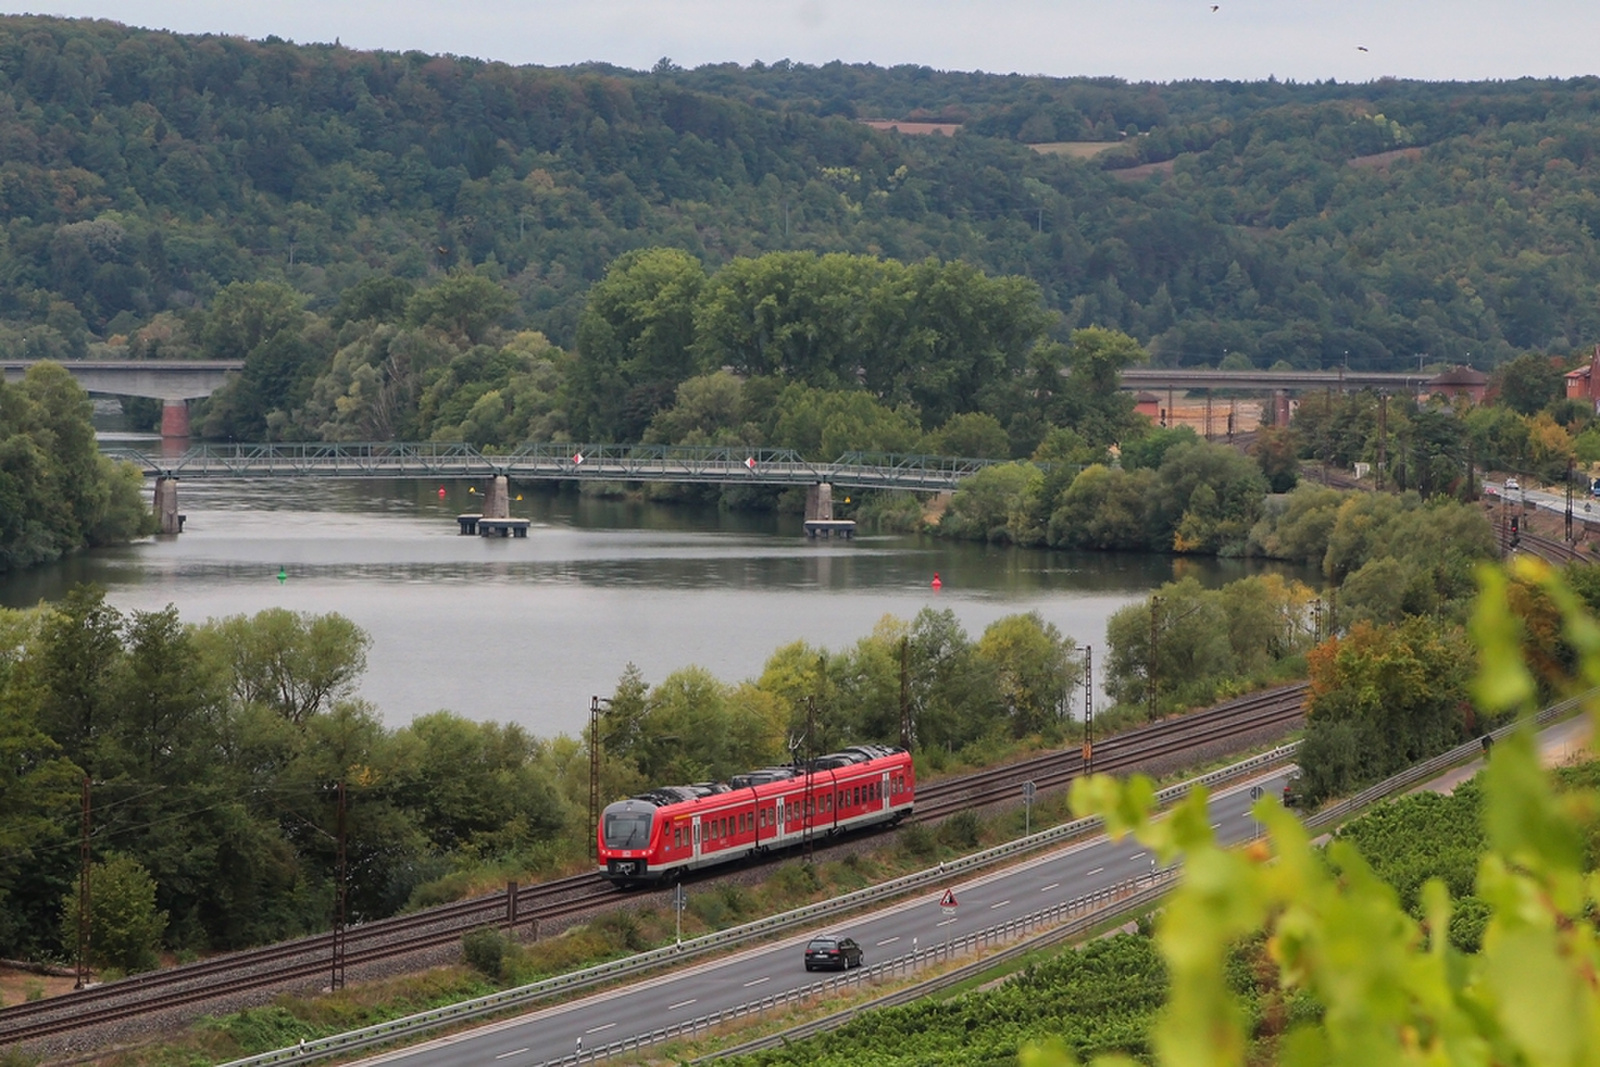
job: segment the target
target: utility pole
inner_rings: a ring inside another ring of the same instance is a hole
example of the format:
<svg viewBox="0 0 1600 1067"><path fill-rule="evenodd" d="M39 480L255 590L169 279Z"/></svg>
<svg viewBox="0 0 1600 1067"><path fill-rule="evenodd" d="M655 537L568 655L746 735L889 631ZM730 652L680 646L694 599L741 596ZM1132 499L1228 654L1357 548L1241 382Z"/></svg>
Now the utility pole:
<svg viewBox="0 0 1600 1067"><path fill-rule="evenodd" d="M1387 397L1387 393L1381 393L1380 398L1378 458L1376 480L1376 489L1381 492L1384 487L1386 460Z"/></svg>
<svg viewBox="0 0 1600 1067"><path fill-rule="evenodd" d="M1147 670L1147 684L1148 718L1153 722L1156 716L1157 696L1157 683L1156 678L1157 662L1158 614L1162 599L1159 595L1152 595L1150 602L1150 627Z"/></svg>
<svg viewBox="0 0 1600 1067"><path fill-rule="evenodd" d="M1574 458L1569 456L1567 463L1565 486L1565 539L1570 545L1573 541L1573 496Z"/></svg>
<svg viewBox="0 0 1600 1067"><path fill-rule="evenodd" d="M599 863L599 834L598 827L600 812L600 726L601 700L596 694L591 700L589 738L590 771L589 790L589 824L591 836L591 846L595 860Z"/></svg>
<svg viewBox="0 0 1600 1067"><path fill-rule="evenodd" d="M345 781L341 778L336 784L337 806L336 829L337 853L337 878L336 907L333 934L333 956L330 989L336 991L344 988L345 968L345 931L347 896L346 802Z"/></svg>
<svg viewBox="0 0 1600 1067"><path fill-rule="evenodd" d="M1092 726L1093 714L1092 691L1092 646L1085 646L1084 655L1084 727L1082 751L1083 775L1092 774Z"/></svg>
<svg viewBox="0 0 1600 1067"><path fill-rule="evenodd" d="M807 707L806 753L803 836L805 847L806 862L809 866L813 862L814 842L814 787L812 738L815 731L815 702L813 697L807 696Z"/></svg>
<svg viewBox="0 0 1600 1067"><path fill-rule="evenodd" d="M81 990L90 983L89 959L91 940L91 910L90 903L91 881L90 871L91 857L90 841L91 825L91 779L86 774L82 780L81 813L80 871L75 989Z"/></svg>
<svg viewBox="0 0 1600 1067"><path fill-rule="evenodd" d="M909 695L909 634L902 637L900 652L900 724L901 746L909 752L912 748L913 736Z"/></svg>

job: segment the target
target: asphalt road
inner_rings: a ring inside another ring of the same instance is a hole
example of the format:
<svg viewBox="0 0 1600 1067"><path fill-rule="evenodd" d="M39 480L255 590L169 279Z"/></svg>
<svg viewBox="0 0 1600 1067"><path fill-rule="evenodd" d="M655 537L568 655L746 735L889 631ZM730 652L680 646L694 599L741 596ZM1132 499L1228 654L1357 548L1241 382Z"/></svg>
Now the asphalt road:
<svg viewBox="0 0 1600 1067"><path fill-rule="evenodd" d="M403 1063L413 1067L529 1067L572 1055L580 1043L590 1050L763 997L814 984L818 976L805 970L802 956L805 943L819 931L812 930L783 941L741 951L630 986L363 1061L365 1065ZM852 936L863 946L866 964L880 963L923 948L1110 887L1153 869L1153 856L1131 840L1115 844L1102 837L1035 858L1020 865L949 885L878 912L827 927ZM1280 792L1287 769L1231 786L1211 798L1214 829L1224 843L1248 839L1257 829L1249 813L1252 788ZM958 904L952 916L938 906L944 887L952 890Z"/></svg>

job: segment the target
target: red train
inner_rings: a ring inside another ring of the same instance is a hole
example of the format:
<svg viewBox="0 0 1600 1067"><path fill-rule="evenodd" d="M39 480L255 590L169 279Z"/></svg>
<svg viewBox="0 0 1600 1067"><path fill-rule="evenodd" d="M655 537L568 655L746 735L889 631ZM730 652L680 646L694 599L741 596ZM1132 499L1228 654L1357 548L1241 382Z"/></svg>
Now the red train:
<svg viewBox="0 0 1600 1067"><path fill-rule="evenodd" d="M913 811L914 775L910 754L902 748L871 744L852 747L811 760L809 767L772 767L732 777L729 782L663 787L613 803L604 808L597 831L600 874L621 888L672 881L688 872L803 842L807 832L830 835L857 828L897 823Z"/></svg>

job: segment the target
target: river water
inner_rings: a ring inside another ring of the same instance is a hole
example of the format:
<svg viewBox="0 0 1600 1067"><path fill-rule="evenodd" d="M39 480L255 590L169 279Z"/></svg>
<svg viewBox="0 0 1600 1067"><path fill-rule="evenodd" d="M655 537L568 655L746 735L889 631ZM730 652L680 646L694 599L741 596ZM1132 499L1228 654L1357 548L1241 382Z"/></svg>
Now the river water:
<svg viewBox="0 0 1600 1067"><path fill-rule="evenodd" d="M850 541L807 541L798 517L724 512L513 487L513 515L534 520L528 539L459 536L454 515L479 509L473 483L312 479L184 480L179 509L188 517L184 534L90 553L0 579L0 603L15 608L60 598L75 582L97 582L119 610L154 610L173 603L187 622L281 607L299 612L342 612L373 639L360 691L393 727L443 707L472 719L520 723L541 737L582 731L592 695L609 696L626 664L636 663L652 685L677 668L697 664L730 683L757 676L772 651L799 638L836 652L856 643L886 613L910 620L922 607L951 608L974 640L995 618L1032 610L1102 655L1107 616L1181 571L1213 586L1251 572L1242 562L994 548L914 536L862 536Z"/></svg>

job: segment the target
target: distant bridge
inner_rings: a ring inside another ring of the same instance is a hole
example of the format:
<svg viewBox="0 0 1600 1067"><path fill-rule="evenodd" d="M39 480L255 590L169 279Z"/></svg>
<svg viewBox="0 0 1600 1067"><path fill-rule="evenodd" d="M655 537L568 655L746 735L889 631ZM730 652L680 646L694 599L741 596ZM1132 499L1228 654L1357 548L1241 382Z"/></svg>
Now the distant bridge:
<svg viewBox="0 0 1600 1067"><path fill-rule="evenodd" d="M177 485L182 479L297 478L476 478L489 482L488 501L504 501L507 480L583 480L623 482L661 482L808 487L807 520L832 520L832 486L925 491L953 490L965 478L1002 461L871 452L851 452L830 463L814 462L791 450L651 445L527 444L507 453L485 453L463 443L203 444L163 455L122 447L104 449L106 455L135 463L147 477L156 478L155 505L163 533L178 534L184 524L177 503Z"/></svg>
<svg viewBox="0 0 1600 1067"><path fill-rule="evenodd" d="M122 447L105 449L107 455L136 463L147 476L166 479L292 477L373 478L491 478L499 475L521 480L580 480L793 486L825 483L855 488L883 488L928 491L950 490L982 468L1006 461L854 451L832 462L811 462L793 450L651 445L570 444L527 444L507 453L485 453L463 443L392 443L355 443L198 445L168 456Z"/></svg>
<svg viewBox="0 0 1600 1067"><path fill-rule="evenodd" d="M243 361L148 360L147 361L64 361L60 363L87 392L163 400L162 433L165 437L187 437L189 433L187 400L209 396L244 365ZM31 360L0 360L0 370L7 381L19 381L37 361Z"/></svg>
<svg viewBox="0 0 1600 1067"><path fill-rule="evenodd" d="M1163 388L1186 389L1284 390L1293 392L1320 389L1357 389L1372 388L1416 392L1428 387L1439 375L1432 372L1391 372L1359 371L1346 369L1277 371L1267 370L1221 370L1202 368L1171 368L1137 367L1124 369L1120 375L1122 388L1143 390Z"/></svg>

